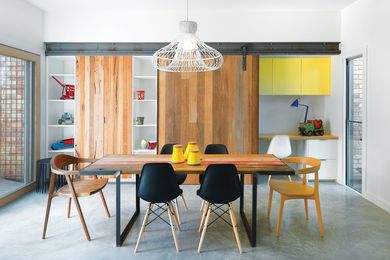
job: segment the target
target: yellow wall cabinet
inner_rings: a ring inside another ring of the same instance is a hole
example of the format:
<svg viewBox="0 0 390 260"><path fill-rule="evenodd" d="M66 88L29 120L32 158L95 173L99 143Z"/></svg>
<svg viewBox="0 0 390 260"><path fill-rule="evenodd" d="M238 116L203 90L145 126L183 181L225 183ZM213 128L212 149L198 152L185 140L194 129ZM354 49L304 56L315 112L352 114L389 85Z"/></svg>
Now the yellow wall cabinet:
<svg viewBox="0 0 390 260"><path fill-rule="evenodd" d="M331 59L327 57L325 58L259 58L259 91L260 95L331 95Z"/></svg>

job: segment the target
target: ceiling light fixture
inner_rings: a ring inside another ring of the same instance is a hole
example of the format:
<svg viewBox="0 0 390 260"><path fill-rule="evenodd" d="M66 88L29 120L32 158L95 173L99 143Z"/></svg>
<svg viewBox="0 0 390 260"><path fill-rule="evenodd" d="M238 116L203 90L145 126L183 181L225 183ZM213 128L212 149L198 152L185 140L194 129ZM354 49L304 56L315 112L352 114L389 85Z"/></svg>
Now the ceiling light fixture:
<svg viewBox="0 0 390 260"><path fill-rule="evenodd" d="M197 23L193 21L188 21L188 0L187 1L187 17L186 21L180 21L179 25L181 34L168 45L160 49L153 54L152 64L155 68L162 71L175 72L201 72L217 70L223 65L223 55L215 49L207 45L196 36L195 34L197 30Z"/></svg>

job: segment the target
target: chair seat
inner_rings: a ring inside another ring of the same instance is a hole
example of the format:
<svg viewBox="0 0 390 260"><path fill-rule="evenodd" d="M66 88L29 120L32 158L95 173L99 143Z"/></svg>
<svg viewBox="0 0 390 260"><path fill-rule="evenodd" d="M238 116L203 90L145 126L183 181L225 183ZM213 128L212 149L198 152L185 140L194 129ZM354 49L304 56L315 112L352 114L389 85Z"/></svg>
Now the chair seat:
<svg viewBox="0 0 390 260"><path fill-rule="evenodd" d="M77 195L77 197L89 196L94 194L100 191L105 187L108 182L108 179L104 178L100 178L102 179L83 180L75 181L74 180L73 185ZM72 195L68 185L65 185L59 189L58 192L60 195L65 196L71 197Z"/></svg>
<svg viewBox="0 0 390 260"><path fill-rule="evenodd" d="M301 183L284 181L280 180L275 180L271 179L269 183L270 187L274 190L284 195L291 196L310 196L314 194L314 188L308 185L305 185Z"/></svg>

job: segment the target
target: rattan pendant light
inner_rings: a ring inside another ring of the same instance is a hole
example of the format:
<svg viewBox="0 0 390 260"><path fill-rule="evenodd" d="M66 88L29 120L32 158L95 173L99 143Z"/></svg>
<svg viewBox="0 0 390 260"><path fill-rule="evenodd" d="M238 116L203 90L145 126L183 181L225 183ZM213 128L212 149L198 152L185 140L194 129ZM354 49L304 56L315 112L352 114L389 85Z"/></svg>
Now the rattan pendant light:
<svg viewBox="0 0 390 260"><path fill-rule="evenodd" d="M195 34L197 30L197 23L193 21L188 21L188 0L187 1L187 21L180 21L179 25L181 34L168 45L160 49L154 53L152 61L155 68L159 70L171 72L201 72L217 70L223 65L223 55L215 49L207 45L196 36Z"/></svg>

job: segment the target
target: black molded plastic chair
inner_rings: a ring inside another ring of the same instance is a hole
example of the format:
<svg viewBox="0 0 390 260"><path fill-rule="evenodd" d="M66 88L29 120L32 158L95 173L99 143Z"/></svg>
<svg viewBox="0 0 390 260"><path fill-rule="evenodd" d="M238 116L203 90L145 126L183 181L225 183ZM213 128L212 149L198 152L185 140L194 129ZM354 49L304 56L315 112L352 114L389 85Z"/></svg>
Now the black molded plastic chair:
<svg viewBox="0 0 390 260"><path fill-rule="evenodd" d="M143 166L141 174L137 195L142 199L149 203L135 247L135 252L136 252L143 232L146 226L158 218L162 220L166 223L171 226L172 232L177 252L179 251L178 240L177 242L174 225L172 221L172 215L180 231L180 225L173 207L172 201L182 194L182 192L177 183L174 170L169 163L148 163ZM168 211L169 223L160 216ZM157 217L148 222L149 214L153 214ZM157 206L157 209L153 210L153 206Z"/></svg>
<svg viewBox="0 0 390 260"><path fill-rule="evenodd" d="M227 147L223 144L209 144L208 146L207 144L204 154L229 154ZM201 185L203 178L203 174L199 174L199 182ZM204 205L204 201L203 200L201 206L200 211L202 211Z"/></svg>
<svg viewBox="0 0 390 260"><path fill-rule="evenodd" d="M241 244L238 234L236 217L233 210L232 203L241 196L242 192L236 167L232 164L215 164L208 166L205 172L204 178L199 190L197 191L197 195L201 197L205 202L205 203L199 229L199 232L202 232L198 248L198 253L199 253L204 239L207 227L220 218L233 227L234 234L240 254L242 253ZM208 225L211 212L216 213L217 218ZM231 220L231 224L222 217L225 213L229 213ZM222 208L224 205L228 205L228 209L226 210Z"/></svg>
<svg viewBox="0 0 390 260"><path fill-rule="evenodd" d="M173 150L173 145L174 147L175 143L167 143L169 144L164 144L162 148L161 149L160 154L172 154ZM180 185L183 184L187 177L187 174L175 173L177 182L179 186ZM175 202L178 219L179 223L181 223L180 214L178 203L177 199L176 198ZM183 201L184 207L185 205L186 210L188 210L188 207L183 194L181 194L181 197Z"/></svg>
<svg viewBox="0 0 390 260"><path fill-rule="evenodd" d="M223 144L209 144L208 146L207 144L204 154L229 154L227 147Z"/></svg>

